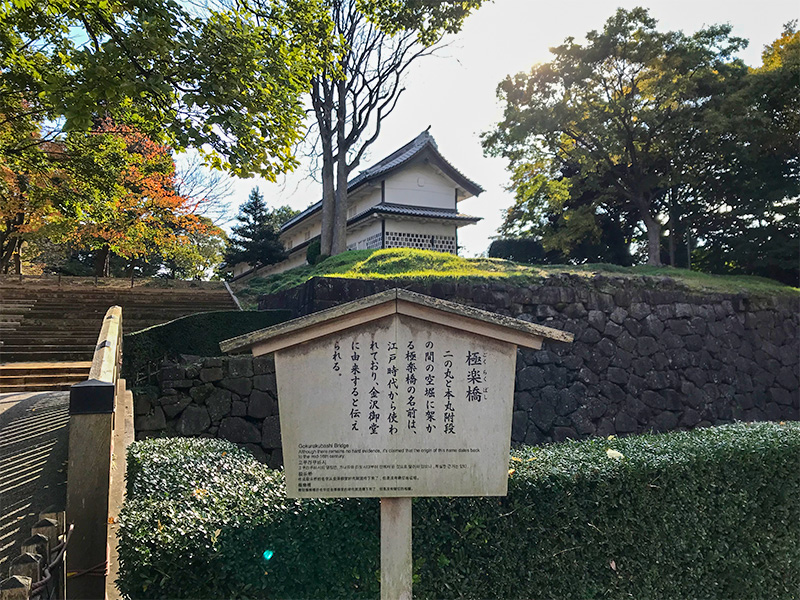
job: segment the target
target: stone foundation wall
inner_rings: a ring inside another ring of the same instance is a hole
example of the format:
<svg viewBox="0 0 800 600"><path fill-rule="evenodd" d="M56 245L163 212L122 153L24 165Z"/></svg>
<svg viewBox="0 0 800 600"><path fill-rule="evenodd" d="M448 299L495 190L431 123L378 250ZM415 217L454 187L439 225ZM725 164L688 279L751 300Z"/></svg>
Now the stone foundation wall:
<svg viewBox="0 0 800 600"><path fill-rule="evenodd" d="M416 291L575 333L574 344L547 342L541 351L518 351L512 442L533 444L596 435L624 434L685 429L735 421L800 420L799 361L800 354L798 296L755 298L740 294L708 294L689 290L669 278L587 278L564 274L546 279L538 286L520 287L499 282L489 284L443 283L403 285ZM161 374L161 391L144 404L137 399L137 430L142 436L158 433L215 435L260 448L269 462L277 464L277 409L273 367L267 358L212 358L199 363L165 367ZM259 308L291 308L301 315L362 297L404 283L323 278L261 300Z"/></svg>
<svg viewBox="0 0 800 600"><path fill-rule="evenodd" d="M134 394L135 427L137 439L160 436L220 437L244 446L260 460L275 467L282 465L282 459L274 361L271 355L254 358L250 356L198 358L189 356L179 364L170 363L163 366L158 375L159 387L139 390Z"/></svg>

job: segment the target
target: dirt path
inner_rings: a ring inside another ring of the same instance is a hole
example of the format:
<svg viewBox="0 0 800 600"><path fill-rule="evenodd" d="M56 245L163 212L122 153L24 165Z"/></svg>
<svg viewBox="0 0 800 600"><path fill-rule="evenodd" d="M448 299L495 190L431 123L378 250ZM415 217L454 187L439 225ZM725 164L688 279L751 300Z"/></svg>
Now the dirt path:
<svg viewBox="0 0 800 600"><path fill-rule="evenodd" d="M20 544L30 536L30 528L36 523L38 513L49 506L56 506L58 510L64 510L66 501L66 465L67 457L69 392L48 392L34 393L18 393L0 394L0 573L7 572L9 561L19 554Z"/></svg>

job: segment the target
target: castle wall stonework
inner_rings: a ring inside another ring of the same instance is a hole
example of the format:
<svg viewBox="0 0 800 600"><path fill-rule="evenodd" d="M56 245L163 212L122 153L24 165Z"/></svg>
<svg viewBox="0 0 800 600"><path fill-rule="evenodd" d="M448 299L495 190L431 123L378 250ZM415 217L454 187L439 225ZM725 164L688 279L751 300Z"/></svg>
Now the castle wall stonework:
<svg viewBox="0 0 800 600"><path fill-rule="evenodd" d="M576 438L686 429L739 421L800 420L800 355L798 297L793 295L767 297L697 292L667 277L621 278L561 274L544 279L541 284L524 287L502 282L482 283L456 282L414 283L318 278L290 290L260 299L259 308L293 308L297 317L397 286L574 333L574 344L546 342L541 350L518 350L511 442L533 444ZM276 390L271 357L201 358L183 365L168 365L161 370L159 397L137 399L137 433L139 437L168 434L220 436L248 446L265 461L280 465Z"/></svg>

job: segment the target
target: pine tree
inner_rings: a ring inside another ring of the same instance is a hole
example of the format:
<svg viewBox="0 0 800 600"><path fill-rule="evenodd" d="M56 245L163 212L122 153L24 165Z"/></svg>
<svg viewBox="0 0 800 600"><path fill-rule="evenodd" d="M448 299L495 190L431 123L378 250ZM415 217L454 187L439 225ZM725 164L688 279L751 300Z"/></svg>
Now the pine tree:
<svg viewBox="0 0 800 600"><path fill-rule="evenodd" d="M293 216L287 207L281 207L273 211L269 209L261 193L258 188L253 188L246 202L242 204L236 219L241 223L232 228L232 234L225 257L226 262L229 267L244 262L255 268L277 263L285 259L287 254L283 245L279 238L279 228L280 224L275 217L277 213L285 213L289 211L288 217Z"/></svg>

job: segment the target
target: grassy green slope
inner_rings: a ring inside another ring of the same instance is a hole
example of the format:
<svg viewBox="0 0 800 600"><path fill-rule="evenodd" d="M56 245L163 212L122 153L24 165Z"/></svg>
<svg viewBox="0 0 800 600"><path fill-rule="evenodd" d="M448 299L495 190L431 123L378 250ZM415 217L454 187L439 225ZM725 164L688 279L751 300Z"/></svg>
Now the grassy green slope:
<svg viewBox="0 0 800 600"><path fill-rule="evenodd" d="M644 266L628 267L606 264L564 265L525 265L500 259L479 258L469 259L445 253L401 248L394 249L350 251L327 259L315 266L306 265L277 275L251 279L237 290L237 295L246 305L255 306L258 295L273 293L299 285L313 277L340 277L344 278L424 280L428 279L461 280L481 280L502 279L523 285L535 282L556 273L571 273L589 277L599 274L621 277L668 276L697 291L732 293L748 293L760 295L797 294L800 290L764 278L748 276L720 276L673 268Z"/></svg>

